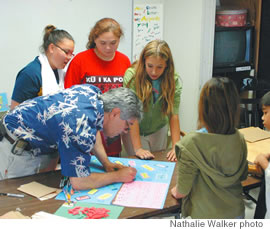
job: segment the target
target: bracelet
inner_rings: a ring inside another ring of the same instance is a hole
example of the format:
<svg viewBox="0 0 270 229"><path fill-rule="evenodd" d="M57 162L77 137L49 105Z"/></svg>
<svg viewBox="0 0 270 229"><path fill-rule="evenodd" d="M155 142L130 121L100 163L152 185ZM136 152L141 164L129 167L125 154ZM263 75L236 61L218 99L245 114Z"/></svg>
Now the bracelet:
<svg viewBox="0 0 270 229"><path fill-rule="evenodd" d="M143 149L141 147L139 148L134 151L135 153L135 154L141 149Z"/></svg>

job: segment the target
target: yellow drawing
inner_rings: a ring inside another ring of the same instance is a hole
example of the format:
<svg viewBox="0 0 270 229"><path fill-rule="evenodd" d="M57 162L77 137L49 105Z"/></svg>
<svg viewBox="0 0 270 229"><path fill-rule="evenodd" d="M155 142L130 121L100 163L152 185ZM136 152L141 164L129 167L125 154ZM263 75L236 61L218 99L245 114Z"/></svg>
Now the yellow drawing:
<svg viewBox="0 0 270 229"><path fill-rule="evenodd" d="M150 171L153 171L155 169L147 165L142 165L142 167Z"/></svg>
<svg viewBox="0 0 270 229"><path fill-rule="evenodd" d="M98 199L103 200L104 200L112 196L112 194L108 193L106 193L98 197Z"/></svg>
<svg viewBox="0 0 270 229"><path fill-rule="evenodd" d="M123 163L119 161L115 161L116 165L117 164L123 165Z"/></svg>
<svg viewBox="0 0 270 229"><path fill-rule="evenodd" d="M146 173L141 173L141 176L144 178L149 178L149 175Z"/></svg>
<svg viewBox="0 0 270 229"><path fill-rule="evenodd" d="M88 193L88 194L92 195L96 193L98 190L99 189L91 189Z"/></svg>

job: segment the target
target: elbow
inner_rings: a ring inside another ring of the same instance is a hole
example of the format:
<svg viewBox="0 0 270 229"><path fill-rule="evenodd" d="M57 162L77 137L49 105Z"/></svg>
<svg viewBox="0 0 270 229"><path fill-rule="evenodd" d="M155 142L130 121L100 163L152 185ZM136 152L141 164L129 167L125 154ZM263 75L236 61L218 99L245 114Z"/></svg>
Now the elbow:
<svg viewBox="0 0 270 229"><path fill-rule="evenodd" d="M173 187L171 190L171 193L174 198L179 199L186 197L186 195L179 193L176 187L177 186Z"/></svg>
<svg viewBox="0 0 270 229"><path fill-rule="evenodd" d="M69 180L70 178L70 182L73 189L78 190L82 190L81 183L79 179L80 178L74 177L70 177Z"/></svg>
<svg viewBox="0 0 270 229"><path fill-rule="evenodd" d="M177 193L174 197L174 198L179 199L186 197L186 195L179 193Z"/></svg>

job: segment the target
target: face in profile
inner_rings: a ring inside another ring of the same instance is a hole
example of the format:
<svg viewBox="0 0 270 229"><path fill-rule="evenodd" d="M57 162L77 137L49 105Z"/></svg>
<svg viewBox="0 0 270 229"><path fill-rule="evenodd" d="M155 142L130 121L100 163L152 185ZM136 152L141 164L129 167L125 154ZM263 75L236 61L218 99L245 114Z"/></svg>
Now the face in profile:
<svg viewBox="0 0 270 229"><path fill-rule="evenodd" d="M167 65L165 60L162 58L158 56L150 56L145 58L145 65L146 71L149 77L153 80L157 80L163 73Z"/></svg>
<svg viewBox="0 0 270 229"><path fill-rule="evenodd" d="M114 56L119 44L120 39L116 36L115 36L113 32L104 32L95 39L96 49L98 55L101 59L105 60L109 60L113 59Z"/></svg>
<svg viewBox="0 0 270 229"><path fill-rule="evenodd" d="M119 108L114 108L108 115L108 120L105 125L104 123L103 130L103 131L106 136L111 138L119 135L123 133L127 133L129 132L130 126L132 126L136 120L137 119L131 119L125 120L121 119L120 114L121 116L121 112Z"/></svg>
<svg viewBox="0 0 270 229"><path fill-rule="evenodd" d="M52 47L51 48L52 52L50 64L53 69L63 69L71 59L73 57L74 47L74 42L71 40L65 38L60 42L59 42L56 44L51 44Z"/></svg>
<svg viewBox="0 0 270 229"><path fill-rule="evenodd" d="M263 113L262 118L264 127L268 129L269 131L270 129L270 106L264 106L263 104L262 109Z"/></svg>

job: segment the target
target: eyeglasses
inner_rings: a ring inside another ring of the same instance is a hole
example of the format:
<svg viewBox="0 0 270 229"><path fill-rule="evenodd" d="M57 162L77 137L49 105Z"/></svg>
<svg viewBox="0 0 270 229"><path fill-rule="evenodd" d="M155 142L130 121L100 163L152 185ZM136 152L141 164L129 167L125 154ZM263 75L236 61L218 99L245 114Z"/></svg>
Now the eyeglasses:
<svg viewBox="0 0 270 229"><path fill-rule="evenodd" d="M126 120L125 119L126 123L128 132L130 129L130 123Z"/></svg>
<svg viewBox="0 0 270 229"><path fill-rule="evenodd" d="M74 55L74 53L70 53L70 51L68 51L62 48L56 44L53 43L56 47L63 51L67 56L73 57Z"/></svg>

